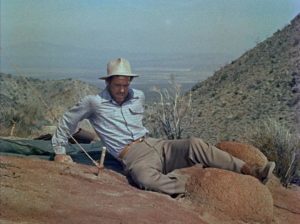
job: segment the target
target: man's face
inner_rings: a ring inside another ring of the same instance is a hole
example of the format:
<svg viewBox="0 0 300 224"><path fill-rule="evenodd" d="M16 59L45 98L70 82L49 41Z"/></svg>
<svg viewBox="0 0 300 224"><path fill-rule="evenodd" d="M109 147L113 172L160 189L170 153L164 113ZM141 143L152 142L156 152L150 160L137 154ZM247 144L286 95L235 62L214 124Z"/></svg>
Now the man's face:
<svg viewBox="0 0 300 224"><path fill-rule="evenodd" d="M130 82L130 77L124 76L113 76L110 81L107 82L108 89L112 97L117 103L121 105L125 100L128 94Z"/></svg>

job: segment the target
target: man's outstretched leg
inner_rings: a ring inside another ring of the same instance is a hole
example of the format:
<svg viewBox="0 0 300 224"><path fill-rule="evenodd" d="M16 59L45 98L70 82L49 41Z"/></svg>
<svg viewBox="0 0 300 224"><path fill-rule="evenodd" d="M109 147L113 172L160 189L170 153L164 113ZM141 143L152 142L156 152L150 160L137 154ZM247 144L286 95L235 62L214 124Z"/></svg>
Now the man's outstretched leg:
<svg viewBox="0 0 300 224"><path fill-rule="evenodd" d="M251 167L243 161L222 150L219 149L214 146L204 142L202 139L193 137L192 138L183 140L175 140L165 141L164 148L164 153L166 168L166 172L171 172L172 170L191 166L197 164L201 164L207 167L211 167L223 169L233 171L235 172L253 176L260 180L261 182L266 183L273 171L275 167L275 162L270 162L264 167Z"/></svg>

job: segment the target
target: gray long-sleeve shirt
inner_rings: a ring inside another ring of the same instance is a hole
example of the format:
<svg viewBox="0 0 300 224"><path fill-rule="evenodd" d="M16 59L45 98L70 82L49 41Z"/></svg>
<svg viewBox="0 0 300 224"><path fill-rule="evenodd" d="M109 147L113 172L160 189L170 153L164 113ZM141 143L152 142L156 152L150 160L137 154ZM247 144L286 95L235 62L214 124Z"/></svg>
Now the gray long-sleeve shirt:
<svg viewBox="0 0 300 224"><path fill-rule="evenodd" d="M68 137L75 132L76 129L79 122L84 119L88 119L94 128L96 132L106 146L109 153L117 158L122 149L128 144L137 139L147 134L148 130L143 126L142 122L144 110L143 106L145 97L142 91L133 89L129 89L129 98L121 105L117 104L112 98L107 89L105 89L98 95L91 95L84 98L67 112L65 113L59 122L56 132L52 139L53 148L56 154L66 154L65 146L68 144Z"/></svg>

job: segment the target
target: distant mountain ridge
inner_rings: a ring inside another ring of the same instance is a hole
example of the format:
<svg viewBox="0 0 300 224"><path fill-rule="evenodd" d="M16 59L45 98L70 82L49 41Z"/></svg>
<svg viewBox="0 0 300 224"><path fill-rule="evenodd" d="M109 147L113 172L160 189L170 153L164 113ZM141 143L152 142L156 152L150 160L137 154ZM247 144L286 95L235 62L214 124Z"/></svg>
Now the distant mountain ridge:
<svg viewBox="0 0 300 224"><path fill-rule="evenodd" d="M212 71L234 57L230 54L206 52L173 54L173 53L130 52L118 50L105 49L99 46L94 49L88 49L75 46L55 44L44 42L26 42L14 45L1 47L1 72L9 74L17 74L12 65L18 65L26 74L30 74L30 76L43 79L51 76L51 79L71 78L83 80L82 78L94 77L100 74L106 74L106 63L113 58L124 57L128 59L131 63L133 71L139 74L152 74L153 70L156 73L161 70L165 70L170 74L177 70L185 70L200 71L211 74ZM146 80L150 76L145 76Z"/></svg>
<svg viewBox="0 0 300 224"><path fill-rule="evenodd" d="M219 70L211 77L204 81L199 83L192 88L193 98L193 106L196 112L195 117L195 121L188 131L188 135L196 135L215 142L221 139L239 139L253 124L262 122L269 118L275 119L293 130L299 133L300 119L300 14L293 19L289 25L273 34L273 36L260 43L254 48L248 51L239 58L233 61Z"/></svg>

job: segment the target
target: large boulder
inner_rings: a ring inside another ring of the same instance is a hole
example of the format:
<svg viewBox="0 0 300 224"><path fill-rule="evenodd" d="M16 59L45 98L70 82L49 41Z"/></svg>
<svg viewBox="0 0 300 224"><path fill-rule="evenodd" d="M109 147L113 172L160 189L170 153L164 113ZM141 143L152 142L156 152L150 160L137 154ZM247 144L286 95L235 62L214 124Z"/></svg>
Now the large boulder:
<svg viewBox="0 0 300 224"><path fill-rule="evenodd" d="M271 223L273 218L273 201L272 196L267 187L259 182L256 178L247 175L243 175L229 171L212 168L205 168L205 169L195 166L193 167L175 171L188 176L187 189L188 197L193 203L200 207L209 214L214 214L214 217L219 217L220 223L227 222L238 222L242 221L248 223Z"/></svg>
<svg viewBox="0 0 300 224"><path fill-rule="evenodd" d="M107 223L111 224L118 223L122 223L126 224L135 223L151 224L153 223L170 224L174 223L183 224L204 224L199 214L189 207L183 206L175 200L168 196L158 193L143 191L129 185L127 179L121 175L109 170L104 170L97 176L98 171L95 167L77 164L60 164L53 162L42 160L4 156L0 156L0 223L47 223L51 224L64 223Z"/></svg>
<svg viewBox="0 0 300 224"><path fill-rule="evenodd" d="M265 166L268 161L268 160L264 154L257 148L253 146L248 144L230 141L222 141L216 145L216 147L231 154L232 155L244 161L250 165L252 166L256 166L261 167Z"/></svg>
<svg viewBox="0 0 300 224"><path fill-rule="evenodd" d="M274 203L274 217L275 215L274 221L276 224L278 223L299 224L300 216L300 187L296 185L291 185L287 188L283 187L279 179L274 176L272 176L270 180L267 184L266 184L270 191L273 197Z"/></svg>
<svg viewBox="0 0 300 224"><path fill-rule="evenodd" d="M129 185L125 177L113 171L105 169L97 176L98 171L96 167L79 164L63 164L30 158L20 158L8 156L0 156L0 223L143 223L149 223L220 224L268 223L272 216L272 199L268 190L254 178L227 171L209 168L205 169L194 167L175 171L188 178L187 189L190 193L188 197L175 200L165 194L143 191ZM267 185L274 197L274 218L272 224L284 223L299 224L300 194L300 187L283 188L277 180L271 179Z"/></svg>

